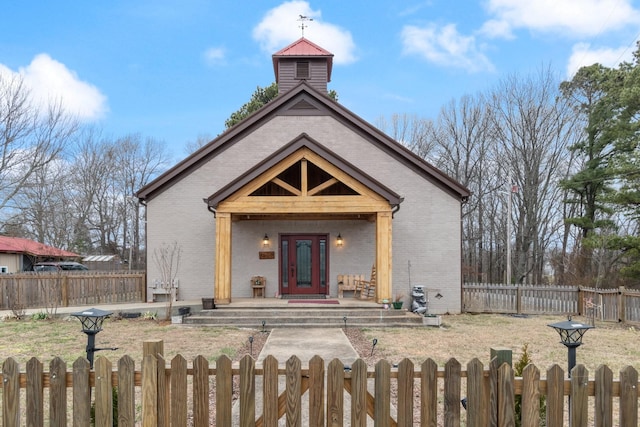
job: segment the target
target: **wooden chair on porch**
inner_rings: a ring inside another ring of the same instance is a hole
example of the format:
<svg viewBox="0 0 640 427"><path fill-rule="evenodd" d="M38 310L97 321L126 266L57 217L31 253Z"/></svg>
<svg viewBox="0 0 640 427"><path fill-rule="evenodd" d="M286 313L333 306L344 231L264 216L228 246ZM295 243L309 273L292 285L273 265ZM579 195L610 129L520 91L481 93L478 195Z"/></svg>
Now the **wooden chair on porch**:
<svg viewBox="0 0 640 427"><path fill-rule="evenodd" d="M358 294L360 299L371 299L375 298L376 290L376 268L373 264L370 279L369 281L362 280L356 281L356 286L354 292L354 298L358 297Z"/></svg>
<svg viewBox="0 0 640 427"><path fill-rule="evenodd" d="M252 294L253 299L257 297L265 298L266 278L263 276L252 276L251 278Z"/></svg>

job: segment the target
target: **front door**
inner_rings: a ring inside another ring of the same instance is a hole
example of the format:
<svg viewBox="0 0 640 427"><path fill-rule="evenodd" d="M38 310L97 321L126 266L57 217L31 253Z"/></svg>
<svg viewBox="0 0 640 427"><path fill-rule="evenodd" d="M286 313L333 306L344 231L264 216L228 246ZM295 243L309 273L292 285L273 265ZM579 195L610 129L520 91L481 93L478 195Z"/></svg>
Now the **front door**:
<svg viewBox="0 0 640 427"><path fill-rule="evenodd" d="M311 234L309 235L280 235L280 242L280 279L280 292L284 295L328 294L327 280L328 276L328 234Z"/></svg>

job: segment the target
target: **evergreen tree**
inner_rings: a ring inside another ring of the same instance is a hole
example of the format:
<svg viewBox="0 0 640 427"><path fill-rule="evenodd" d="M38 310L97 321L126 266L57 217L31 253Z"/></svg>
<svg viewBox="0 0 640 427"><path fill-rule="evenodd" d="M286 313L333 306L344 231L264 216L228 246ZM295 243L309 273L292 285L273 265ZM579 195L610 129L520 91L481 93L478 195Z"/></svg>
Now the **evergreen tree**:
<svg viewBox="0 0 640 427"><path fill-rule="evenodd" d="M243 105L240 109L233 113L231 115L225 122L226 129L230 128L255 112L274 99L278 96L278 88L277 83L273 82L270 86L263 88L258 86L248 102ZM328 94L330 98L337 102L338 98L337 92L330 90Z"/></svg>
<svg viewBox="0 0 640 427"><path fill-rule="evenodd" d="M562 83L561 88L563 94L571 103L584 124L583 138L570 148L581 162L578 170L561 184L571 195L565 202L579 205L580 215L565 220L579 228L581 233L581 244L578 269L584 278L592 277L597 279L592 260L594 248L625 250L622 240L628 241L627 237L621 240L616 233L618 224L612 220L613 216L631 208L640 199L636 189L639 181L631 183L628 179L635 177L638 166L636 149L638 140L638 105L640 101L640 90L638 74L638 52L636 52L636 64L624 63L615 69L596 64L581 68L571 81Z"/></svg>

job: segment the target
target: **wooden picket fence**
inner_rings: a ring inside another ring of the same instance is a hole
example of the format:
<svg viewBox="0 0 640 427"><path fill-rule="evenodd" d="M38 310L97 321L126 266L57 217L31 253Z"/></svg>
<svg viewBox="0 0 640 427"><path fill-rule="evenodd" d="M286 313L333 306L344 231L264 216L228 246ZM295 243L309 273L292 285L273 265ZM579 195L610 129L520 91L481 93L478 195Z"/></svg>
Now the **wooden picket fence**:
<svg viewBox="0 0 640 427"><path fill-rule="evenodd" d="M378 427L441 426L513 426L516 418L515 406L516 396L521 396L522 427L538 427L541 418L540 397L546 397L546 426L612 426L638 427L638 372L632 367L625 367L614 381L612 370L605 366L598 367L592 379L584 366L576 365L569 380L558 365L553 365L542 379L539 369L532 365L525 368L522 377L515 378L512 368L506 363L498 368L497 358L486 368L477 358L468 363L465 371L456 359L451 359L441 368L430 358L416 368L411 360L405 358L395 367L385 360L379 361L372 370L359 358L348 370L339 359L333 359L325 368L325 361L316 355L304 369L299 358L292 356L282 367L272 355L265 358L262 366L257 366L253 358L245 356L235 367L227 356L221 356L212 367L204 356L195 357L190 367L180 354L167 363L162 357L147 354L142 361L140 370L136 370L134 361L128 356L119 359L115 372L108 358L98 357L93 371L83 357L75 361L70 372L62 359L54 358L45 373L42 363L34 358L27 362L25 371L11 358L4 361L2 368L2 422L4 427L21 426L21 413L28 426L89 426L92 398L95 408L95 425L101 427L113 426L113 388L117 388L117 421L119 426L210 426L258 426L275 427L284 417L287 426L301 426L305 411L305 427L342 426L364 427L371 418ZM239 400L239 416L233 417L234 390ZM263 404L257 405L257 396L262 396ZM463 398L466 402L466 411L460 406ZM215 398L209 393L215 388ZM279 379L286 385L279 387Z"/></svg>
<svg viewBox="0 0 640 427"><path fill-rule="evenodd" d="M76 272L64 271L62 272L28 272L0 275L0 309L9 310L31 308L77 306L99 304L138 302L145 302L146 280L146 273L142 271L82 271Z"/></svg>
<svg viewBox="0 0 640 427"><path fill-rule="evenodd" d="M603 321L620 322L635 324L640 324L640 291L627 289L623 287L612 289L592 288L568 286L516 285L472 283L464 283L463 288L463 312L481 313L545 314L571 315L577 314L596 318Z"/></svg>

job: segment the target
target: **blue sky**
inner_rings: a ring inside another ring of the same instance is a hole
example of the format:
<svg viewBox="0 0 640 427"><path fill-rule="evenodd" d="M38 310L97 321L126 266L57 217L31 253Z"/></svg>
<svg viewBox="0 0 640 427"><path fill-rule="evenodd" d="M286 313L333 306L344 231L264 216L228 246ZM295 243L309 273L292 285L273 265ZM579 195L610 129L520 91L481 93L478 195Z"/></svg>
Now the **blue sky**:
<svg viewBox="0 0 640 427"><path fill-rule="evenodd" d="M85 124L96 125L108 136L119 137L133 132L165 142L177 160L185 155L185 144L204 134L213 138L224 130L224 120L246 102L257 86L267 86L274 81L271 54L301 37L299 14L314 19L306 23L305 37L335 54L331 88L337 91L342 104L369 122L400 112L434 119L443 105L466 94L489 90L502 78L514 73L526 74L548 66L566 79L581 66L599 62L609 67L630 59L640 32L640 0L485 0L481 1L439 0L424 1L352 0L283 1L169 0L57 1L20 0L3 2L0 32L0 75L22 74L36 103L43 99L58 99Z"/></svg>

